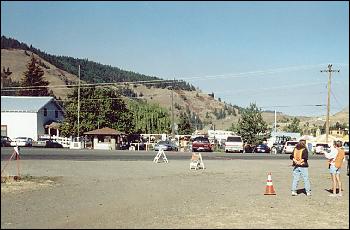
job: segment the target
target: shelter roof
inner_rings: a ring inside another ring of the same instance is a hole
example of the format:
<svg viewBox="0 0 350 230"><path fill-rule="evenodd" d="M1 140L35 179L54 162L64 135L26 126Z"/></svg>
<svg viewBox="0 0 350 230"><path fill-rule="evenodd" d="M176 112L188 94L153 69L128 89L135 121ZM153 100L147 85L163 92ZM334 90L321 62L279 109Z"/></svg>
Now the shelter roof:
<svg viewBox="0 0 350 230"><path fill-rule="evenodd" d="M103 128L90 131L83 133L86 135L118 135L123 134L123 133L114 129L106 127Z"/></svg>
<svg viewBox="0 0 350 230"><path fill-rule="evenodd" d="M61 123L54 121L50 121L46 123L45 123L44 127L47 128L51 128L58 129Z"/></svg>

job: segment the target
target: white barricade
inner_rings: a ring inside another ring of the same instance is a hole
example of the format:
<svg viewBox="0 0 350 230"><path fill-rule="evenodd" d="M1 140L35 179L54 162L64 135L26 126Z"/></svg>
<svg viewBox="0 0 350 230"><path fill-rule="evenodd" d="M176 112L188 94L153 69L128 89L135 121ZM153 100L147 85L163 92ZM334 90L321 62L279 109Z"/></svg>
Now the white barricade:
<svg viewBox="0 0 350 230"><path fill-rule="evenodd" d="M163 158L163 162L168 163L168 161L163 149L161 147L158 152L153 161L154 163L158 163L159 160L162 156Z"/></svg>

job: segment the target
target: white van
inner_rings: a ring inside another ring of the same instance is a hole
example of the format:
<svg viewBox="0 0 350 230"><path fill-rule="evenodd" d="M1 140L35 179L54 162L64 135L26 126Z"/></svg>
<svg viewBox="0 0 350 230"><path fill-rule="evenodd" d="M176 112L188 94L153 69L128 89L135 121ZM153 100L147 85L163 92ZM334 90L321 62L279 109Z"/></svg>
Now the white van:
<svg viewBox="0 0 350 230"><path fill-rule="evenodd" d="M293 153L294 149L298 143L298 141L287 141L284 146L283 151L282 149L282 153L286 154L290 154Z"/></svg>
<svg viewBox="0 0 350 230"><path fill-rule="evenodd" d="M239 152L243 153L243 141L241 137L242 136L228 136L225 142L225 152Z"/></svg>

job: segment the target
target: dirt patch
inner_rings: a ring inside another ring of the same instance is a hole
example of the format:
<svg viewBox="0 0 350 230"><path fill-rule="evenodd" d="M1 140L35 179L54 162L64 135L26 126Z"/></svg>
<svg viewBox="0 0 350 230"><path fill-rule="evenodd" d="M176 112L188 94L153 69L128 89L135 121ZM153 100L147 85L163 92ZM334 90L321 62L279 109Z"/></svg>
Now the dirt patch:
<svg viewBox="0 0 350 230"><path fill-rule="evenodd" d="M30 190L34 190L41 189L47 187L51 187L57 184L61 181L62 177L51 177L45 176L37 177L28 175L24 175L23 177L17 178L12 176L2 177L1 180L1 193L8 193L21 192Z"/></svg>

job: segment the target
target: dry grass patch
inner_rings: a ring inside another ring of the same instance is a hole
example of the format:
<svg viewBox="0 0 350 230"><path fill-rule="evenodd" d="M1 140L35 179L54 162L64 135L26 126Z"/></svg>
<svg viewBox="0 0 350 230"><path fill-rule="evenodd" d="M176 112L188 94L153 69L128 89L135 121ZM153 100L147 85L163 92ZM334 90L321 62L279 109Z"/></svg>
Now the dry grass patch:
<svg viewBox="0 0 350 230"><path fill-rule="evenodd" d="M31 190L35 190L44 188L51 187L58 184L61 178L62 177L52 177L44 176L38 177L27 175L25 175L18 178L15 176L9 176L1 177L1 193L18 192Z"/></svg>

